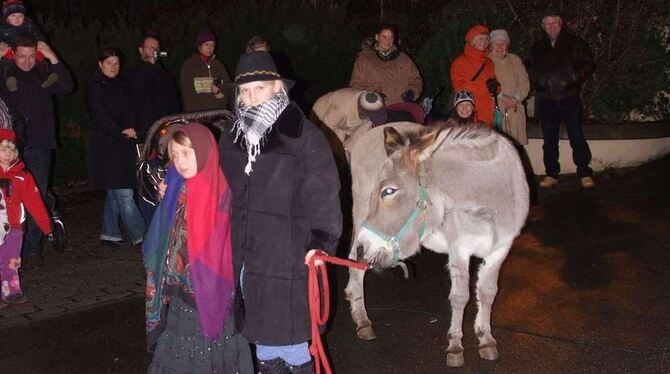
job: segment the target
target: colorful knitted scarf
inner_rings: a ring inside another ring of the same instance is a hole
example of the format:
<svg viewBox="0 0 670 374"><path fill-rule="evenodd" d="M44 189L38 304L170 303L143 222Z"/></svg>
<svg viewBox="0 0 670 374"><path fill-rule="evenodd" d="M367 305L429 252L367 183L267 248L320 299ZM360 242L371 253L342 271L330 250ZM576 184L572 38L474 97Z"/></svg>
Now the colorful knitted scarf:
<svg viewBox="0 0 670 374"><path fill-rule="evenodd" d="M155 214L143 244L144 264L147 271L146 304L146 325L148 345L152 349L165 326L168 300L163 296L164 276L169 237L173 225L177 202L182 185L186 183L187 246L191 280L193 287L199 321L203 336L211 340L217 339L222 331L230 312L233 297L234 287L230 217L232 196L227 182L219 167L219 158L215 140L207 128L199 124L191 123L180 129L189 136L196 154L198 173L194 177L184 181L173 166L168 169L165 181L168 186L164 197Z"/></svg>

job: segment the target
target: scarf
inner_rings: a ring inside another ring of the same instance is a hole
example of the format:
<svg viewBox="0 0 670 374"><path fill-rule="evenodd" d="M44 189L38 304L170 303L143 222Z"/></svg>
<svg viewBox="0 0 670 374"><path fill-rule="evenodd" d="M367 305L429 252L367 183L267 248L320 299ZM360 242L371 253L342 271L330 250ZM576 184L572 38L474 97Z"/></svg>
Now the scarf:
<svg viewBox="0 0 670 374"><path fill-rule="evenodd" d="M289 99L286 91L282 89L275 96L261 104L254 106L247 106L240 101L237 106L236 111L236 120L233 128L236 132L234 143L244 138L244 148L246 148L248 157L244 171L248 176L253 170L251 164L256 161L256 156L260 154L262 143L279 116L289 104Z"/></svg>
<svg viewBox="0 0 670 374"><path fill-rule="evenodd" d="M400 52L396 46L397 45L393 45L388 51L384 51L380 49L378 44L376 42L373 48L373 49L379 58L384 62L392 60L400 56Z"/></svg>
<svg viewBox="0 0 670 374"><path fill-rule="evenodd" d="M165 326L167 300L163 296L165 266L170 234L173 225L178 197L184 182L186 186L187 245L190 274L201 330L204 337L212 341L219 337L229 315L233 298L234 286L230 217L232 196L227 182L219 167L219 158L215 140L207 128L198 124L188 124L181 129L190 137L197 157L204 154L208 157L198 158L198 173L192 178L184 180L173 166L168 169L165 180L168 187L149 228L143 246L144 264L147 271L146 304L146 326L149 349L153 347Z"/></svg>

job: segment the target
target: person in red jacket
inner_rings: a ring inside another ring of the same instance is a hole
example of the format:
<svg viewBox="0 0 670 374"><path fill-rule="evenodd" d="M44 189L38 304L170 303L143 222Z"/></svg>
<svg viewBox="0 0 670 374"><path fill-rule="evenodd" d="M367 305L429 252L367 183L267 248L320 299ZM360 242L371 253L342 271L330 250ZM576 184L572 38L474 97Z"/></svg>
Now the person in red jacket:
<svg viewBox="0 0 670 374"><path fill-rule="evenodd" d="M26 169L25 165L18 157L18 150L16 146L16 136L14 131L9 129L0 129L0 190L4 197L10 230L4 238L4 243L0 245L0 271L1 293L0 309L12 304L21 304L27 301L21 290L18 270L21 265L21 251L23 236L23 222L25 218L25 209L29 212L40 229L45 234L51 233L52 229L51 222L39 190L31 173Z"/></svg>
<svg viewBox="0 0 670 374"><path fill-rule="evenodd" d="M456 58L452 63L450 73L452 85L454 92L465 90L471 92L474 96L476 121L484 123L492 127L494 120L494 101L487 86L487 82L491 80L495 81L495 68L492 60L487 57L487 53L489 45L489 29L485 26L477 25L470 28L466 34L465 38L466 42L463 53Z"/></svg>

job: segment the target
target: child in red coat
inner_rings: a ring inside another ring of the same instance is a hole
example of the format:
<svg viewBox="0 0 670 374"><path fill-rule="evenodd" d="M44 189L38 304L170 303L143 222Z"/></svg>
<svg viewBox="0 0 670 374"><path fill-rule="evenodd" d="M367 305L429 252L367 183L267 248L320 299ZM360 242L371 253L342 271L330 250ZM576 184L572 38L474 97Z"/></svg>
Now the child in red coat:
<svg viewBox="0 0 670 374"><path fill-rule="evenodd" d="M25 218L25 207L44 234L49 234L53 229L45 206L32 174L25 168L25 164L18 158L18 152L15 142L16 137L13 130L5 129L0 129L0 190L4 196L10 229L4 238L4 243L0 245L0 270L1 294L0 309L12 304L21 304L27 301L21 290L18 270L21 263L21 253L23 234L23 222Z"/></svg>

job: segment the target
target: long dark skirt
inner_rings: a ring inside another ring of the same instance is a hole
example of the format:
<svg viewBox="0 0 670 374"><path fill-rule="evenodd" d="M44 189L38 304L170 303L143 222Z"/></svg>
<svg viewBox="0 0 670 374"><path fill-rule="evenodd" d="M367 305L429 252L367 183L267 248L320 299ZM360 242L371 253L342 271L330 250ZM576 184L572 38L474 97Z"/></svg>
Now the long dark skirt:
<svg viewBox="0 0 670 374"><path fill-rule="evenodd" d="M197 311L188 305L180 297L173 297L170 303L166 328L159 338L151 365L148 371L149 374L182 373L219 373L223 374L236 373L244 374L253 373L253 366L249 343L239 334L234 334L234 321L230 317L219 339L212 342L203 338L199 324Z"/></svg>

